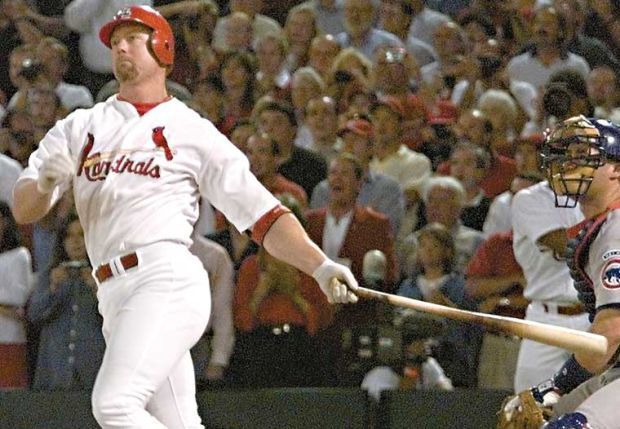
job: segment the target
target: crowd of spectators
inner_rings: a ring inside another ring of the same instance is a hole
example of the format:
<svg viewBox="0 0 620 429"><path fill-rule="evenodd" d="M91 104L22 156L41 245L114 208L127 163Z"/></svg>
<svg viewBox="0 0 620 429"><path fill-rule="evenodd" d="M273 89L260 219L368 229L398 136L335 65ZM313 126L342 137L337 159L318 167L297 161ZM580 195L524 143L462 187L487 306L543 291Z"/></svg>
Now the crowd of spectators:
<svg viewBox="0 0 620 429"><path fill-rule="evenodd" d="M459 308L523 317L525 278L513 255L510 205L513 194L542 180L536 155L546 129L570 112L620 121L620 0L309 0L303 1L219 0L141 1L119 0L0 0L0 331L0 388L87 389L92 386L104 347L96 304L96 290L70 194L44 220L32 225L16 225L10 214L12 186L42 137L58 119L116 94L108 51L98 39L98 28L119 9L134 3L156 7L172 24L176 39L176 60L167 81L168 91L214 123L248 159L252 173L301 219L313 240L333 259L348 265L363 286ZM424 321L407 331L406 315L372 302L330 307L312 279L270 257L211 206L202 205L192 250L203 262L212 280L213 316L208 330L193 350L198 380L205 386L242 386L246 387L359 385L374 367L386 366L397 386L481 387L512 388L519 341L456 322ZM387 337L398 346L395 357L385 350ZM436 375L437 383L415 379L427 372ZM367 256L378 256L381 263L374 267Z"/></svg>

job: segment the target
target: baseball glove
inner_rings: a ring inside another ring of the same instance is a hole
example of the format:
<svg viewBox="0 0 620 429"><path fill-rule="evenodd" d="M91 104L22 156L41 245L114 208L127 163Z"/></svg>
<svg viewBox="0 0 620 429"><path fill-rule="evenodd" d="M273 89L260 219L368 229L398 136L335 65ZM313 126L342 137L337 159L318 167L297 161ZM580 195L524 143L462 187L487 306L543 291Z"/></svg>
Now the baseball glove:
<svg viewBox="0 0 620 429"><path fill-rule="evenodd" d="M545 407L539 402L534 397L531 390L525 390L516 395L510 396L505 399L498 414L498 418L497 429L540 429L551 415L551 407Z"/></svg>

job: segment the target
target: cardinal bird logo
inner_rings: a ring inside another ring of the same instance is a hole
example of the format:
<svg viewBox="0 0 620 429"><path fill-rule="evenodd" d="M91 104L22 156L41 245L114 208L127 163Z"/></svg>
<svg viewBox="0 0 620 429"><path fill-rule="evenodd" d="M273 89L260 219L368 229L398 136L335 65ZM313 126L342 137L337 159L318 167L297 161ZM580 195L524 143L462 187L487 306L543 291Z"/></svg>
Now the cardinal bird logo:
<svg viewBox="0 0 620 429"><path fill-rule="evenodd" d="M166 138L163 133L165 127L153 127L152 139L156 146L164 151L167 160L170 161L173 159L173 155L171 151Z"/></svg>

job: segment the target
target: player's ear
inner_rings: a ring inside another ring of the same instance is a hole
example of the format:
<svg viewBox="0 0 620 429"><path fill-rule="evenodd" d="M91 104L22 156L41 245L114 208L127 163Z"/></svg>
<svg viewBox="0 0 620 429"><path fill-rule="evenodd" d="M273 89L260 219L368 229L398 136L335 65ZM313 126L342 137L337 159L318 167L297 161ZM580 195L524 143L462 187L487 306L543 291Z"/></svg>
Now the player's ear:
<svg viewBox="0 0 620 429"><path fill-rule="evenodd" d="M609 179L611 180L615 180L620 182L620 162L617 162L613 163L613 176Z"/></svg>

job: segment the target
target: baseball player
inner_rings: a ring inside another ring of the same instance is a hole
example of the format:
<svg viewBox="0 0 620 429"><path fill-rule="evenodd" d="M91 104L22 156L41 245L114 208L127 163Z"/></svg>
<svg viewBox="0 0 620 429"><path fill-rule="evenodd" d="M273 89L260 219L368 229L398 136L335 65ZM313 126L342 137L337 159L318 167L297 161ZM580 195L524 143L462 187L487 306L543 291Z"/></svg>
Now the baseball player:
<svg viewBox="0 0 620 429"><path fill-rule="evenodd" d="M204 332L210 313L210 297L207 274L199 260L188 251L200 195L215 206L241 231L249 230L253 238L274 256L313 276L330 302L345 303L358 300L352 291L358 284L348 269L330 260L310 240L294 216L263 188L249 170L247 159L213 125L166 92L165 79L174 62L174 37L169 23L154 9L144 6L133 6L121 10L100 29L100 39L111 51L114 72L120 86L119 93L87 110L77 110L56 124L42 140L14 188L14 215L20 223L33 222L41 218L68 188L72 185L77 210L84 229L88 253L98 287L99 310L104 318L103 330L107 347L92 395L92 409L97 422L104 428L202 428L195 398L194 373L189 350Z"/></svg>
<svg viewBox="0 0 620 429"><path fill-rule="evenodd" d="M617 399L620 394L620 365L618 361L618 347L620 343L620 131L619 127L605 120L589 119L581 116L568 119L547 136L543 150L543 160L558 206L574 206L577 200L587 218L568 232L575 237L569 241L567 259L580 299L588 311L593 322L590 331L607 337L609 349L604 357L581 352L573 354L552 378L530 389L529 393L540 407L551 406L556 417L543 427L547 429L581 429L585 428L608 429L620 427L620 409L617 405ZM503 412L517 413L526 398L509 401Z"/></svg>
<svg viewBox="0 0 620 429"><path fill-rule="evenodd" d="M521 267L526 281L523 295L530 303L526 310L525 319L580 330L587 330L590 324L584 308L580 304L572 283L567 266L562 258L566 244L566 229L581 221L583 216L577 207L560 211L555 207L553 193L548 182L544 181L518 192L512 200L513 247L515 258ZM524 390L555 373L569 356L568 352L562 349L523 338L520 345L514 379L515 393Z"/></svg>

